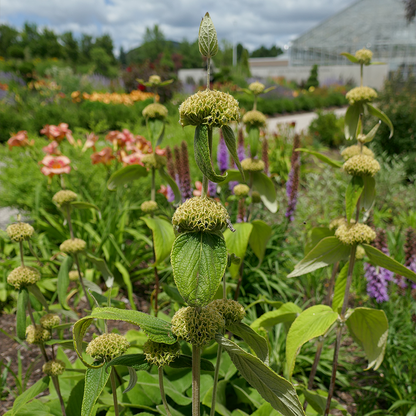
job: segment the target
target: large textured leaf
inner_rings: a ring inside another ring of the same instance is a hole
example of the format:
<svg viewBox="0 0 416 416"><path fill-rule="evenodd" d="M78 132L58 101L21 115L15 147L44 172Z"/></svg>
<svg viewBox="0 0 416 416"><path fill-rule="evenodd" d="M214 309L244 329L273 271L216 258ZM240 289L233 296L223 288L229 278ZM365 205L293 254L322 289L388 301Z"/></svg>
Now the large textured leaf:
<svg viewBox="0 0 416 416"><path fill-rule="evenodd" d="M69 286L69 271L71 270L73 262L72 256L67 256L62 262L58 273L57 286L58 299L61 307L65 309L69 309L66 298L67 298L67 290Z"/></svg>
<svg viewBox="0 0 416 416"><path fill-rule="evenodd" d="M250 326L255 330L262 328L268 330L278 324L283 323L292 323L302 311L300 307L291 302L287 302L289 303L282 304L278 309L271 311L265 313L253 322Z"/></svg>
<svg viewBox="0 0 416 416"><path fill-rule="evenodd" d="M316 227L311 230L310 235L310 241L305 245L305 249L304 250L305 254L309 253L321 240L327 237L334 236L334 231L329 229L328 227Z"/></svg>
<svg viewBox="0 0 416 416"><path fill-rule="evenodd" d="M276 213L278 209L277 197L275 188L273 183L269 177L262 172L253 172L253 185L255 189L259 192L261 199L264 204L272 213Z"/></svg>
<svg viewBox="0 0 416 416"><path fill-rule="evenodd" d="M234 225L235 231L236 232L232 232L228 229L224 232L224 236L227 248L228 253L233 254L240 258L240 262L236 264L232 263L229 269L232 278L236 278L239 274L239 269L245 255L250 237L253 227L252 223L238 223Z"/></svg>
<svg viewBox="0 0 416 416"><path fill-rule="evenodd" d="M353 176L347 188L345 197L346 203L346 215L349 223L352 218L358 201L363 191L364 187L364 182L361 177Z"/></svg>
<svg viewBox="0 0 416 416"><path fill-rule="evenodd" d="M345 122L344 131L346 139L349 140L354 138L356 134L357 126L360 120L360 116L363 112L363 107L361 103L356 103L349 106L345 115Z"/></svg>
<svg viewBox="0 0 416 416"><path fill-rule="evenodd" d="M249 242L250 246L255 254L259 260L259 267L263 259L267 244L271 236L272 232L272 228L262 220L255 220L251 222L253 227L250 236Z"/></svg>
<svg viewBox="0 0 416 416"><path fill-rule="evenodd" d="M350 247L341 243L337 237L326 237L319 242L295 267L294 271L292 271L287 277L293 277L300 276L347 258L350 253Z"/></svg>
<svg viewBox="0 0 416 416"><path fill-rule="evenodd" d="M405 277L415 282L416 282L416 273L415 273L392 258L388 256L382 252L371 245L363 244L366 253L370 260L370 262L377 266L387 269L397 274Z"/></svg>
<svg viewBox="0 0 416 416"><path fill-rule="evenodd" d="M106 372L106 366L103 366L99 368L88 368L85 375L85 383L83 399L82 401L81 416L89 416L93 413L94 406L104 388L107 383L110 376L110 371Z"/></svg>
<svg viewBox="0 0 416 416"><path fill-rule="evenodd" d="M243 323L239 322L231 325L228 325L227 328L231 332L244 340L249 347L253 350L259 359L268 364L269 356L269 351L267 341L264 337L260 335L256 332L249 326Z"/></svg>
<svg viewBox="0 0 416 416"><path fill-rule="evenodd" d="M156 267L170 255L175 237L172 224L164 219L155 217L154 218L146 217L141 218L152 231L154 248L156 257L154 265Z"/></svg>
<svg viewBox="0 0 416 416"><path fill-rule="evenodd" d="M229 355L232 361L237 368L250 385L255 388L264 399L271 404L273 408L280 412L284 416L304 416L303 409L295 390L291 383L278 375L274 372L259 359L243 350L234 343L220 335L217 335L216 340L225 350Z"/></svg>
<svg viewBox="0 0 416 416"><path fill-rule="evenodd" d="M335 312L339 311L337 310L342 307L344 299L346 285L349 265L349 261L348 261L341 270L338 275L335 285L333 298L332 303L332 308Z"/></svg>
<svg viewBox="0 0 416 416"><path fill-rule="evenodd" d="M213 168L210 154L208 132L209 127L204 124L197 126L195 130L194 143L194 152L195 160L198 166L201 171L207 178L213 182L218 183L224 181L227 174L224 176L216 174Z"/></svg>
<svg viewBox="0 0 416 416"><path fill-rule="evenodd" d="M133 287L130 276L128 270L118 261L114 263L115 266L119 271L122 277L124 283L126 287L129 301L130 305L133 310L137 310L133 297Z"/></svg>
<svg viewBox="0 0 416 416"><path fill-rule="evenodd" d="M392 137L394 133L394 129L393 125L391 121L386 114L379 109L368 103L366 105L370 114L378 118L385 123L389 127L390 131L389 139L390 138Z"/></svg>
<svg viewBox="0 0 416 416"><path fill-rule="evenodd" d="M146 167L139 165L128 165L118 170L111 175L107 183L107 188L111 191L115 191L117 187L121 186L134 180L147 176L148 173Z"/></svg>
<svg viewBox="0 0 416 416"><path fill-rule="evenodd" d="M251 158L255 158L256 154L257 156L259 140L260 132L259 128L255 126L253 126L249 128L248 133L248 139L250 148L250 152Z"/></svg>
<svg viewBox="0 0 416 416"><path fill-rule="evenodd" d="M190 232L180 234L176 239L173 245L171 256L171 260L174 278L177 287L181 295L187 304L191 306L204 306L211 302L215 295L226 268L228 258L224 237L220 234L214 234L203 232Z"/></svg>
<svg viewBox="0 0 416 416"><path fill-rule="evenodd" d="M159 173L162 178L166 181L172 190L174 194L175 198L174 202L175 204L179 204L180 203L182 198L181 193L177 184L175 180L165 171L163 167L159 167Z"/></svg>
<svg viewBox="0 0 416 416"><path fill-rule="evenodd" d="M325 334L338 318L338 313L333 311L331 307L324 305L317 305L307 309L298 316L291 326L286 341L286 356L287 368L290 379L294 369L296 357L299 352L301 347L308 341Z"/></svg>
<svg viewBox="0 0 416 416"><path fill-rule="evenodd" d="M245 181L245 177L237 152L237 146L235 136L233 131L231 127L230 127L226 125L221 128L226 146L236 165L242 177L242 181Z"/></svg>
<svg viewBox="0 0 416 416"><path fill-rule="evenodd" d="M207 12L202 19L199 30L198 41L199 49L201 54L206 58L210 58L216 55L218 51L218 45L217 34L213 23L208 12Z"/></svg>
<svg viewBox="0 0 416 416"><path fill-rule="evenodd" d="M367 308L356 308L347 320L347 324L352 336L358 344L362 346L368 360L368 365L367 369L373 368L377 370L383 361L388 335L388 321L384 311Z"/></svg>
<svg viewBox="0 0 416 416"><path fill-rule="evenodd" d="M332 167L338 168L342 167L343 163L332 159L316 151L311 150L306 148L299 148L295 150L301 152L302 152L310 154L314 156L323 162L327 164Z"/></svg>
<svg viewBox="0 0 416 416"><path fill-rule="evenodd" d="M368 211L373 207L376 195L375 180L374 178L369 176L365 176L364 178L363 176L364 184L364 188L361 196L360 205L366 211Z"/></svg>

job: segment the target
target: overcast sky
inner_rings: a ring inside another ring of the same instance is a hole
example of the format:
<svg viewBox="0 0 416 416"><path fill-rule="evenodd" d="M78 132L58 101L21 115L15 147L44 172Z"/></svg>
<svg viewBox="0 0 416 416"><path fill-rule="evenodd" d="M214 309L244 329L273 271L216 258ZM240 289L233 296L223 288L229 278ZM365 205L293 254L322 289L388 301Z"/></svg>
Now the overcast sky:
<svg viewBox="0 0 416 416"><path fill-rule="evenodd" d="M355 0L214 0L207 2L195 0L22 0L0 0L0 22L10 24L20 29L25 21L38 23L39 26L46 26L58 32L72 31L77 34L87 33L95 37L108 32L112 37L117 49L121 46L128 50L141 44L145 28L158 23L167 39L180 41L186 38L191 41L196 39L200 21L207 10L211 14L219 39L240 42L251 51L263 44L269 47L273 45L283 46L304 32L353 3Z"/></svg>

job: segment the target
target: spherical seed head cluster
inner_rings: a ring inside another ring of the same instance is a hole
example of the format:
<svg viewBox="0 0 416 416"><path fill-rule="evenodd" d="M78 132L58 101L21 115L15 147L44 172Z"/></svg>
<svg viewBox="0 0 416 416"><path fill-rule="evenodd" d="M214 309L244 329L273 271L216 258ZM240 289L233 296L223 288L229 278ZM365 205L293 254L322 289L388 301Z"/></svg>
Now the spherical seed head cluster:
<svg viewBox="0 0 416 416"><path fill-rule="evenodd" d="M143 352L145 355L147 361L151 364L161 367L169 364L175 360L180 354L180 344L177 342L171 345L160 343L155 342L149 339L143 346Z"/></svg>
<svg viewBox="0 0 416 416"><path fill-rule="evenodd" d="M74 238L75 239L70 239L63 242L60 246L60 250L68 254L76 254L80 252L85 251L84 250L86 246L86 242L82 239Z"/></svg>
<svg viewBox="0 0 416 416"><path fill-rule="evenodd" d="M147 106L143 109L142 114L145 118L154 119L159 119L163 120L167 117L168 113L168 109L163 105L158 103L152 103Z"/></svg>
<svg viewBox="0 0 416 416"><path fill-rule="evenodd" d="M349 159L354 156L362 154L366 156L368 156L374 158L374 154L368 147L364 146L362 146L362 153L361 150L361 146L357 145L353 145L344 149L341 154L345 161Z"/></svg>
<svg viewBox="0 0 416 416"><path fill-rule="evenodd" d="M27 343L32 344L39 344L43 343L47 341L51 338L51 334L49 330L44 328L40 325L29 325L26 329L26 339Z"/></svg>
<svg viewBox="0 0 416 416"><path fill-rule="evenodd" d="M226 326L239 322L244 318L246 314L243 306L237 302L233 300L225 299L218 299L220 300L215 300L208 305L217 310L219 314L223 317Z"/></svg>
<svg viewBox="0 0 416 416"><path fill-rule="evenodd" d="M330 222L329 227L330 230L335 230L340 226L346 224L347 222L346 218L342 217L334 219Z"/></svg>
<svg viewBox="0 0 416 416"><path fill-rule="evenodd" d="M256 110L251 110L253 111L249 111L244 115L242 120L244 124L248 127L264 127L266 124L266 116L262 113Z"/></svg>
<svg viewBox="0 0 416 416"><path fill-rule="evenodd" d="M39 272L34 268L26 266L20 266L16 268L8 275L7 280L8 284L15 287L16 289L20 289L21 287L25 287L30 285L35 284L40 280L41 276Z"/></svg>
<svg viewBox="0 0 416 416"><path fill-rule="evenodd" d="M249 88L249 90L253 92L253 94L257 95L262 93L265 89L265 85L261 83L256 81L256 82L251 83L248 88Z"/></svg>
<svg viewBox="0 0 416 416"><path fill-rule="evenodd" d="M364 155L360 154L352 157L345 162L343 166L344 171L348 174L352 176L361 176L359 177L368 176L374 176L380 169L380 165L377 160L369 156Z"/></svg>
<svg viewBox="0 0 416 416"><path fill-rule="evenodd" d="M154 85L157 85L161 83L161 77L157 75L151 75L148 80L148 82Z"/></svg>
<svg viewBox="0 0 416 416"><path fill-rule="evenodd" d="M200 231L213 232L222 230L226 227L230 220L229 214L223 205L213 199L205 197L193 197L188 200L177 208L172 218L172 223L179 232L192 231Z"/></svg>
<svg viewBox="0 0 416 416"><path fill-rule="evenodd" d="M195 346L201 347L207 344L214 339L216 335L223 328L225 324L224 320L217 310L209 305L199 311L196 308L190 307L181 308L173 317L171 322L172 328L172 332L178 337Z"/></svg>
<svg viewBox="0 0 416 416"><path fill-rule="evenodd" d="M357 223L352 225L344 224L338 227L335 233L335 235L343 244L348 245L361 244L365 243L368 244L375 239L376 235L375 231L368 226L364 224Z"/></svg>
<svg viewBox="0 0 416 416"><path fill-rule="evenodd" d="M346 95L347 100L348 100L350 105L352 105L356 103L365 103L370 102L374 99L377 98L377 94L375 90L369 87L358 87L351 89Z"/></svg>
<svg viewBox="0 0 416 416"><path fill-rule="evenodd" d="M59 207L62 207L69 203L74 201L78 198L76 193L69 190L61 190L54 195L52 199L55 204Z"/></svg>
<svg viewBox="0 0 416 416"><path fill-rule="evenodd" d="M258 159L246 158L241 163L243 170L254 172L263 171L265 166L264 162L263 161Z"/></svg>
<svg viewBox="0 0 416 416"><path fill-rule="evenodd" d="M158 205L156 201L148 200L150 201L144 201L141 205L141 210L145 213L151 213L157 210L158 209Z"/></svg>
<svg viewBox="0 0 416 416"><path fill-rule="evenodd" d="M53 376L58 376L63 374L65 370L65 364L63 361L56 359L47 362L43 365L42 370L46 375Z"/></svg>
<svg viewBox="0 0 416 416"><path fill-rule="evenodd" d="M55 314L49 313L40 318L40 323L42 327L49 330L58 325L61 323L61 320L59 316Z"/></svg>
<svg viewBox="0 0 416 416"><path fill-rule="evenodd" d="M78 271L74 270L69 272L69 280L72 281L77 281L79 279L79 275Z"/></svg>
<svg viewBox="0 0 416 416"><path fill-rule="evenodd" d="M203 124L214 127L221 127L228 124L233 121L240 121L238 101L233 98L230 94L214 90L203 90L205 91L200 91L190 97L182 103L179 109L180 117L180 122L183 127L189 125L197 126Z"/></svg>
<svg viewBox="0 0 416 416"><path fill-rule="evenodd" d="M363 259L365 255L365 251L363 247L359 245L360 246L357 246L355 258L358 260L359 260Z"/></svg>
<svg viewBox="0 0 416 416"><path fill-rule="evenodd" d="M89 343L86 349L86 353L96 360L103 360L108 361L125 353L130 346L129 343L125 337L114 333L107 333L97 337Z"/></svg>
<svg viewBox="0 0 416 416"><path fill-rule="evenodd" d="M21 222L18 223L9 225L6 230L7 233L10 239L15 242L21 242L30 239L34 233L34 228L29 224Z"/></svg>
<svg viewBox="0 0 416 416"><path fill-rule="evenodd" d="M372 59L373 53L369 50L365 48L364 48L357 51L356 50L355 56L360 64L369 65Z"/></svg>
<svg viewBox="0 0 416 416"><path fill-rule="evenodd" d="M165 166L167 162L165 157L157 154L147 154L143 156L142 155L141 161L147 169L153 168L158 169Z"/></svg>
<svg viewBox="0 0 416 416"><path fill-rule="evenodd" d="M252 202L255 203L260 203L261 201L261 197L259 192L255 191L253 191L252 194Z"/></svg>
<svg viewBox="0 0 416 416"><path fill-rule="evenodd" d="M235 195L238 197L244 197L248 195L250 190L250 189L247 185L243 184L239 184L233 187L234 196Z"/></svg>

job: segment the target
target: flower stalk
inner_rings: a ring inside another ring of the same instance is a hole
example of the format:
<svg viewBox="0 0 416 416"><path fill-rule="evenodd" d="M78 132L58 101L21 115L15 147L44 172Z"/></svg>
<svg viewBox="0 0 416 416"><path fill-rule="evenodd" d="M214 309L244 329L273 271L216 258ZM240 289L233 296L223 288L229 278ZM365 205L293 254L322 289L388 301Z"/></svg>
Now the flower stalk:
<svg viewBox="0 0 416 416"><path fill-rule="evenodd" d="M166 395L164 390L163 373L163 367L158 367L158 372L159 386L161 394L162 402L165 408L167 416L171 416L171 414L169 406L166 399Z"/></svg>

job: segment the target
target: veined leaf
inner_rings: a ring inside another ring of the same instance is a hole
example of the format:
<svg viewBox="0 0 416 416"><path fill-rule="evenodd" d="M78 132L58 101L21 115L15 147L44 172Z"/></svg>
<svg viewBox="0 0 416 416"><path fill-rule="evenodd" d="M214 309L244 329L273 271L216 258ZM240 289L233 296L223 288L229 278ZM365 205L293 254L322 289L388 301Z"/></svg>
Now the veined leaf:
<svg viewBox="0 0 416 416"><path fill-rule="evenodd" d="M358 59L353 55L349 53L345 52L344 52L339 55L341 55L346 57L350 62L354 63L358 63Z"/></svg>
<svg viewBox="0 0 416 416"><path fill-rule="evenodd" d="M310 154L314 156L323 162L327 164L332 167L338 168L342 168L343 162L337 161L330 158L320 153L319 152L304 148L297 148L296 151Z"/></svg>
<svg viewBox="0 0 416 416"><path fill-rule="evenodd" d="M265 252L267 244L272 234L272 230L270 226L261 220L255 220L251 222L253 227L250 235L249 242L250 246L255 254L259 260L258 268L259 267L264 257Z"/></svg>
<svg viewBox="0 0 416 416"><path fill-rule="evenodd" d="M364 178L363 176L364 184L364 188L361 197L361 201L362 207L365 211L369 211L373 207L375 199L376 193L375 184L375 180L374 178L369 176L365 176Z"/></svg>
<svg viewBox="0 0 416 416"><path fill-rule="evenodd" d="M171 256L171 260L174 278L175 282L180 293L187 304L191 306L204 306L211 302L215 295L224 273L227 265L227 251L224 238L220 233L216 234L203 232L190 232L180 234L176 239L173 245Z"/></svg>
<svg viewBox="0 0 416 416"><path fill-rule="evenodd" d="M273 183L269 177L262 172L252 172L253 180L253 185L255 189L259 192L261 199L263 203L270 212L276 213L278 209L277 197L275 188Z"/></svg>
<svg viewBox="0 0 416 416"><path fill-rule="evenodd" d="M324 238L334 236L334 231L329 229L328 227L316 227L311 230L310 235L310 242L306 243L304 251L306 255L307 254Z"/></svg>
<svg viewBox="0 0 416 416"><path fill-rule="evenodd" d="M237 152L237 146L235 136L233 131L232 128L227 125L224 125L221 129L223 134L224 140L228 150L234 161L242 177L242 181L245 181L245 177Z"/></svg>
<svg viewBox="0 0 416 416"><path fill-rule="evenodd" d="M22 287L18 293L17 305L16 316L16 334L19 339L24 340L26 335L26 312L27 306L29 299L29 295L28 291L26 287Z"/></svg>
<svg viewBox="0 0 416 416"><path fill-rule="evenodd" d="M208 12L207 12L202 19L199 30L198 40L199 50L202 55L207 58L210 58L216 55L218 51L218 45L217 34L213 23Z"/></svg>
<svg viewBox="0 0 416 416"><path fill-rule="evenodd" d="M346 285L349 265L349 261L348 261L341 270L338 275L335 285L333 298L332 303L332 308L335 312L339 311L337 310L342 307L344 299Z"/></svg>
<svg viewBox="0 0 416 416"><path fill-rule="evenodd" d="M250 147L250 152L251 158L253 158L257 155L259 140L260 134L260 130L257 126L253 126L248 129L248 139Z"/></svg>
<svg viewBox="0 0 416 416"><path fill-rule="evenodd" d="M255 330L262 328L269 330L276 325L282 323L292 323L302 311L300 307L291 302L283 304L275 310L267 312L262 315L249 326Z"/></svg>
<svg viewBox="0 0 416 416"><path fill-rule="evenodd" d="M180 203L182 198L181 193L177 184L175 180L165 171L163 167L159 167L159 173L162 178L166 181L171 188L174 194L175 198L174 202L175 204L179 204Z"/></svg>
<svg viewBox="0 0 416 416"><path fill-rule="evenodd" d="M106 371L106 366L102 366L98 368L88 368L85 375L85 383L83 400L82 401L81 416L91 416L95 404L107 383L111 373Z"/></svg>
<svg viewBox="0 0 416 416"><path fill-rule="evenodd" d="M360 103L356 103L349 106L345 115L345 123L344 130L345 136L347 140L354 139L359 121L360 120L360 116L363 112L363 105Z"/></svg>
<svg viewBox="0 0 416 416"><path fill-rule="evenodd" d="M107 188L111 191L115 191L117 187L125 184L137 179L144 177L148 175L147 169L143 166L139 165L128 165L118 170L111 175L107 183Z"/></svg>
<svg viewBox="0 0 416 416"><path fill-rule="evenodd" d="M71 270L73 262L72 256L67 256L62 262L58 273L57 284L58 299L61 307L68 310L69 308L66 298L67 296L67 290L69 286L69 271Z"/></svg>
<svg viewBox="0 0 416 416"><path fill-rule="evenodd" d="M390 119L388 118L386 114L379 109L368 103L366 105L370 114L379 119L383 122L389 127L390 131L389 139L393 136L394 132L394 128L392 123Z"/></svg>
<svg viewBox="0 0 416 416"><path fill-rule="evenodd" d="M346 193L346 215L349 224L352 218L359 199L363 191L364 187L364 183L363 178L357 176L353 176L347 188Z"/></svg>

